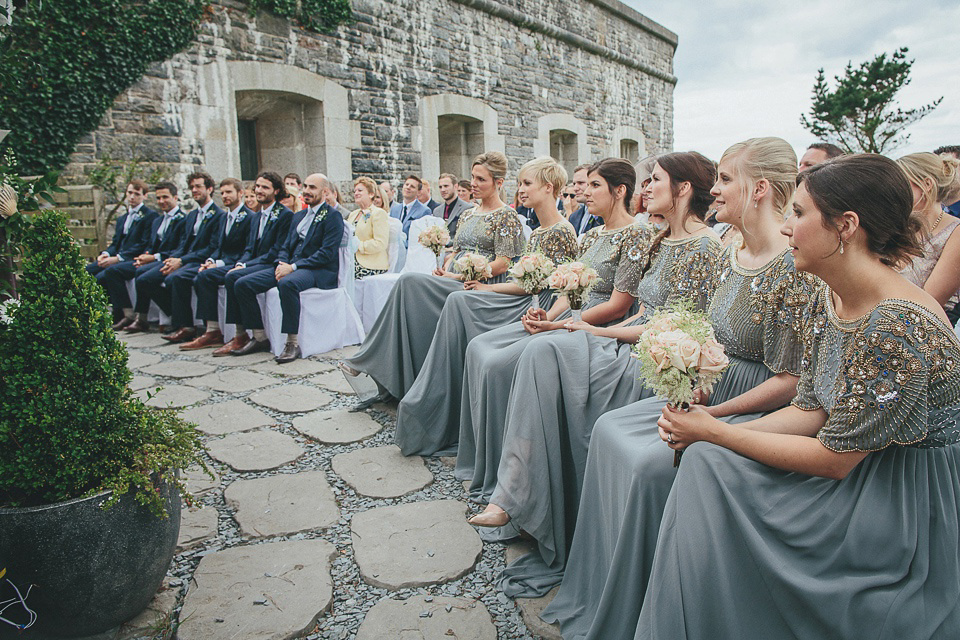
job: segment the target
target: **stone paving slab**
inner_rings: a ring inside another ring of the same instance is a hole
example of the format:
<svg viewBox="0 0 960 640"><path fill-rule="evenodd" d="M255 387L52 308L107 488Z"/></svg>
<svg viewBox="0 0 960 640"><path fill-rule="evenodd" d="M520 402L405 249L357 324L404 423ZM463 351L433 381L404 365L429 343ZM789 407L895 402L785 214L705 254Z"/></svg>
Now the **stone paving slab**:
<svg viewBox="0 0 960 640"><path fill-rule="evenodd" d="M128 348L148 348L157 347L170 344L162 338L160 333L156 332L130 334L122 332L117 334L119 339L126 344Z"/></svg>
<svg viewBox="0 0 960 640"><path fill-rule="evenodd" d="M261 430L227 435L223 438L209 441L206 445L210 456L240 472L271 470L294 461L304 454L304 450L289 436L272 430Z"/></svg>
<svg viewBox="0 0 960 640"><path fill-rule="evenodd" d="M286 413L297 413L315 410L333 401L331 396L314 387L300 384L290 384L288 385L259 391L250 395L249 399L262 406Z"/></svg>
<svg viewBox="0 0 960 640"><path fill-rule="evenodd" d="M332 364L312 359L301 359L282 365L278 364L272 360L253 365L251 369L259 372L288 377L298 377L317 374L332 369Z"/></svg>
<svg viewBox="0 0 960 640"><path fill-rule="evenodd" d="M426 467L421 456L404 457L396 445L388 445L380 447L363 448L334 456L331 462L332 469L360 494L374 498L389 498L398 497L423 488L433 481L433 475Z"/></svg>
<svg viewBox="0 0 960 640"><path fill-rule="evenodd" d="M359 345L350 345L342 348L323 353L315 357L336 361L352 358L359 350Z"/></svg>
<svg viewBox="0 0 960 640"><path fill-rule="evenodd" d="M152 376L133 375L129 387L135 391L143 389L154 389L161 386Z"/></svg>
<svg viewBox="0 0 960 640"><path fill-rule="evenodd" d="M140 390L135 394L149 406L161 408L183 408L200 402L209 398L210 394L204 391L183 385L167 385L158 392L153 393L153 388ZM147 399L148 393L153 394L152 398Z"/></svg>
<svg viewBox="0 0 960 640"><path fill-rule="evenodd" d="M562 640L560 629L558 625L548 623L541 618L540 614L552 601L559 589L558 585L544 596L537 598L517 598L515 602L520 610L522 619L531 633L539 637L543 640Z"/></svg>
<svg viewBox="0 0 960 640"><path fill-rule="evenodd" d="M211 490L219 487L221 483L220 477L212 467L210 470L213 475L213 479L209 476L198 466L193 466L181 472L181 478L185 484L188 491L196 497Z"/></svg>
<svg viewBox="0 0 960 640"><path fill-rule="evenodd" d="M355 392L339 370L335 369L309 378L307 381L329 391L346 395L355 395Z"/></svg>
<svg viewBox="0 0 960 640"><path fill-rule="evenodd" d="M238 546L204 556L195 572L180 615L179 640L282 640L300 636L312 629L320 615L330 607L332 600L331 562L336 553L334 545L323 540L300 540Z"/></svg>
<svg viewBox="0 0 960 640"><path fill-rule="evenodd" d="M158 354L141 351L137 349L130 349L128 352L128 368L134 370L139 368L156 364L162 361L162 356Z"/></svg>
<svg viewBox="0 0 960 640"><path fill-rule="evenodd" d="M218 517L218 512L212 505L203 507L185 508L181 510L181 523L177 546L177 553L198 546L207 540L217 535Z"/></svg>
<svg viewBox="0 0 960 640"><path fill-rule="evenodd" d="M440 500L381 507L353 515L351 526L355 558L364 580L372 585L392 589L422 586L455 580L469 572L480 557L483 545L476 531L466 523L466 505L454 500Z"/></svg>
<svg viewBox="0 0 960 640"><path fill-rule="evenodd" d="M198 425L198 429L207 435L223 435L229 433L251 430L264 426L275 424L275 420L261 411L239 399L233 399L228 401L198 406L180 414L183 418Z"/></svg>
<svg viewBox="0 0 960 640"><path fill-rule="evenodd" d="M334 525L340 517L336 499L323 471L314 471L278 475L248 480L236 480L224 490L224 497L228 505L236 510L235 518L245 536L259 537L293 534L309 530L324 528Z"/></svg>
<svg viewBox="0 0 960 640"><path fill-rule="evenodd" d="M264 352L261 352L243 356L229 356L216 358L209 356L211 362L220 366L235 367L251 367L256 364L267 362L273 363L274 357L272 353Z"/></svg>
<svg viewBox="0 0 960 640"><path fill-rule="evenodd" d="M220 392L239 393L260 389L278 383L275 378L247 370L231 368L223 371L218 371L186 380L185 384L200 387L206 387Z"/></svg>
<svg viewBox="0 0 960 640"><path fill-rule="evenodd" d="M141 368L140 371L145 374L175 378L186 378L206 375L216 370L214 366L186 360L169 360Z"/></svg>
<svg viewBox="0 0 960 640"><path fill-rule="evenodd" d="M492 619L485 606L480 601L441 596L415 596L405 600L385 599L376 604L367 614L356 635L355 640L373 640L396 639L425 640L448 638L459 640L496 640L497 632Z"/></svg>
<svg viewBox="0 0 960 640"><path fill-rule="evenodd" d="M333 411L315 411L296 418L292 422L294 428L304 435L321 443L338 444L357 442L377 434L383 427L366 413L362 412L350 412L346 410L335 410Z"/></svg>
<svg viewBox="0 0 960 640"><path fill-rule="evenodd" d="M171 343L163 340L163 344L158 346L149 348L150 351L162 354L174 354L188 358L192 361L196 360L195 352L187 351L181 351L178 343Z"/></svg>

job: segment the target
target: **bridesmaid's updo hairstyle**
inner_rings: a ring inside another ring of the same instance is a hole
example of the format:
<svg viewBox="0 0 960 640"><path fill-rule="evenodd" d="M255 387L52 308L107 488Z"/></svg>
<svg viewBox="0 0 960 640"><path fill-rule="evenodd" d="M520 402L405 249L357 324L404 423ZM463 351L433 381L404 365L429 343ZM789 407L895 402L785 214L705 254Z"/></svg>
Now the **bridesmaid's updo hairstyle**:
<svg viewBox="0 0 960 640"><path fill-rule="evenodd" d="M900 158L896 161L905 174L908 180L919 188L927 204L949 202L955 191L955 182L957 174L958 160L947 155L939 156L932 153L922 152L907 155Z"/></svg>
<svg viewBox="0 0 960 640"><path fill-rule="evenodd" d="M471 166L481 166L487 169L492 175L494 182L505 179L507 171L507 158L503 153L495 151L488 151L477 156L474 160Z"/></svg>
<svg viewBox="0 0 960 640"><path fill-rule="evenodd" d="M835 227L845 212L852 211L858 215L860 226L866 234L868 250L879 256L884 264L895 267L908 261L913 256L923 256L919 240L920 222L911 215L913 207L912 191L904 173L894 161L876 154L856 154L833 159L799 173L796 185L805 184L812 200L823 216L823 223L826 228Z"/></svg>
<svg viewBox="0 0 960 640"><path fill-rule="evenodd" d="M670 177L675 207L679 193L680 183L689 182L692 188L692 196L690 202L690 212L700 220L704 220L707 212L714 199L710 192L716 180L716 165L710 160L698 152L674 152L661 155L657 157L657 163Z"/></svg>
<svg viewBox="0 0 960 640"><path fill-rule="evenodd" d="M744 208L748 206L750 199L748 182L756 183L762 179L766 179L772 189L774 209L784 217L797 186L798 163L796 155L790 144L778 137L760 137L750 139L734 144L724 152L720 162L731 160L740 182L742 200Z"/></svg>
<svg viewBox="0 0 960 640"><path fill-rule="evenodd" d="M636 171L630 162L621 158L605 158L591 165L587 170L588 175L596 172L606 181L611 196L615 197L615 190L622 185L626 187L624 199L624 207L628 206L633 196L636 186Z"/></svg>

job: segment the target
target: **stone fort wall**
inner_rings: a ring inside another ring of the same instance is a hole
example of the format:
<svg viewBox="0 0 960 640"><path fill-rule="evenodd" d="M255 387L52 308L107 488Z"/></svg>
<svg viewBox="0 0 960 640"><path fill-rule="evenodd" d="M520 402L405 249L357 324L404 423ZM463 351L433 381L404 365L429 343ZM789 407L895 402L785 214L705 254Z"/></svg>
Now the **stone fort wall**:
<svg viewBox="0 0 960 640"><path fill-rule="evenodd" d="M304 30L268 13L251 14L243 1L216 0L192 47L153 68L134 86L118 98L98 129L80 142L65 173L68 182L84 182L84 173L103 155L136 154L178 179L202 166L218 179L264 169L305 174L320 169L341 185L359 175L396 180L413 171L434 180L442 170L466 175L471 157L481 150L501 150L509 157L511 174L534 155L551 154L569 167L609 155L635 157L672 148L674 34L615 0L550 1L534 0L354 0L355 22L328 36Z"/></svg>

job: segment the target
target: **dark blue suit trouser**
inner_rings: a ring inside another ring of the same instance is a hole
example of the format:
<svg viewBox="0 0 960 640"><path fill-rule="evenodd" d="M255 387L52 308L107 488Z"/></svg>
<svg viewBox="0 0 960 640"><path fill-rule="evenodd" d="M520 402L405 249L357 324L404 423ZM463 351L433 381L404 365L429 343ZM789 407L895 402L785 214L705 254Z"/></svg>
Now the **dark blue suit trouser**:
<svg viewBox="0 0 960 640"><path fill-rule="evenodd" d="M234 285L240 307L243 326L248 329L263 329L263 322L256 296L276 286L279 294L282 312L281 332L287 334L299 334L300 312L300 293L307 289L321 286L321 277L329 274L322 270L299 269L277 282L272 271L262 271L242 278Z"/></svg>
<svg viewBox="0 0 960 640"><path fill-rule="evenodd" d="M166 285L170 292L172 304L172 319L171 323L173 328L194 327L194 315L192 307L192 298L194 281L198 274L200 264L185 264L166 277Z"/></svg>
<svg viewBox="0 0 960 640"><path fill-rule="evenodd" d="M225 283L226 274L235 266L231 264L220 267L209 268L199 273L194 281L194 289L197 295L197 310L196 317L206 322L218 320L218 301L219 287Z"/></svg>
<svg viewBox="0 0 960 640"><path fill-rule="evenodd" d="M272 274L275 269L275 265L271 264L260 264L250 266L234 271L228 273L224 280L224 284L226 292L226 306L225 323L230 324L243 324L245 329L248 328L242 321L242 316L235 287L237 282L242 278L258 272L269 270ZM259 306L256 310L259 318Z"/></svg>
<svg viewBox="0 0 960 640"><path fill-rule="evenodd" d="M111 304L114 320L118 320L123 317L123 310L133 306L126 286L127 280L134 278L136 274L136 268L132 261L123 261L101 270L95 263L91 264L95 270L88 265L88 272L93 272L97 281L106 291Z"/></svg>

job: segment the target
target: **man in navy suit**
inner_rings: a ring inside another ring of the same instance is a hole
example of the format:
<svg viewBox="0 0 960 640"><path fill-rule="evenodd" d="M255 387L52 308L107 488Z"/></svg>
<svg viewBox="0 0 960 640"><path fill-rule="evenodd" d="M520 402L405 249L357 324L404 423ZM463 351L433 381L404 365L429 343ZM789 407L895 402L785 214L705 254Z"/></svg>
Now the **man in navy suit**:
<svg viewBox="0 0 960 640"><path fill-rule="evenodd" d="M593 228L603 224L602 220L596 216L588 213L586 206L586 202L585 189L587 185L587 172L590 166L587 163L576 167L574 171L573 180L573 187L576 199L580 206L570 217L569 221L577 233L578 238L583 236L586 232Z"/></svg>
<svg viewBox="0 0 960 640"><path fill-rule="evenodd" d="M224 283L227 273L234 269L248 247L253 225L259 225L259 214L254 212L243 204L243 184L236 178L227 178L220 182L220 195L226 211L222 221L217 246L214 252L199 268L198 274L193 283L197 296L197 318L205 322L206 330L203 335L180 346L180 350L193 350L223 345L223 336L218 319L218 299L219 287Z"/></svg>
<svg viewBox="0 0 960 640"><path fill-rule="evenodd" d="M193 198L198 203L198 208L190 212L184 220L184 235L180 246L158 265L138 275L136 279L137 306L145 314L151 300L155 302L165 314L172 317L170 334L164 335L165 339L181 342L193 338L193 317L190 295L193 280L201 265L215 250L216 233L221 222L222 210L212 201L212 194L215 183L209 174L199 172L188 175L188 182ZM145 331L150 328L144 317L138 317L138 321L126 328L128 332ZM183 286L176 288L176 282L184 278L188 279L185 305L183 301Z"/></svg>
<svg viewBox="0 0 960 640"><path fill-rule="evenodd" d="M260 174L255 181L254 190L261 211L251 222L250 236L245 250L234 268L229 271L224 280L226 295L226 308L225 323L236 325L236 335L232 340L213 352L214 358L229 355L235 352L242 355L257 347L257 340L251 341L242 320L235 290L236 283L242 278L261 271L273 271L280 251L285 244L293 214L290 210L278 201L286 195L284 182L277 173L267 171ZM258 340L266 341L266 334L260 329Z"/></svg>
<svg viewBox="0 0 960 640"><path fill-rule="evenodd" d="M125 196L127 211L116 220L114 235L110 246L97 257L96 261L86 265L87 271L97 279L98 283L105 288L104 275L107 269L132 260L145 250L151 238L150 233L152 219L156 216L156 212L145 205L144 200L149 190L145 182L139 179L132 179L126 188ZM125 322L124 307L120 306L120 300L115 305L111 298L114 326ZM129 263L120 271L129 271ZM125 306L130 307L128 298Z"/></svg>
<svg viewBox="0 0 960 640"><path fill-rule="evenodd" d="M418 197L422 184L421 178L410 174L405 180L401 189L401 202L394 203L391 207L390 216L399 219L402 223L402 230L407 236L407 240L409 245L409 231L412 221L430 214L431 212L423 203L419 202Z"/></svg>
<svg viewBox="0 0 960 640"><path fill-rule="evenodd" d="M333 184L322 174L312 174L305 179L302 195L307 208L297 213L292 220L286 241L278 254L276 266L272 272L265 270L240 278L234 288L240 308L243 327L254 330L254 343L245 353L269 350L269 343L263 330L263 322L256 296L274 287L278 287L282 312L281 331L288 336L283 352L275 359L280 365L300 358L301 352L298 342L300 315L300 292L310 288L331 289L337 287L339 271L339 249L344 233L344 218L326 202L333 190Z"/></svg>
<svg viewBox="0 0 960 640"><path fill-rule="evenodd" d="M423 179L421 188L418 195L418 200L428 208L432 212L440 203L436 201L432 198L432 193L431 186L428 180Z"/></svg>

